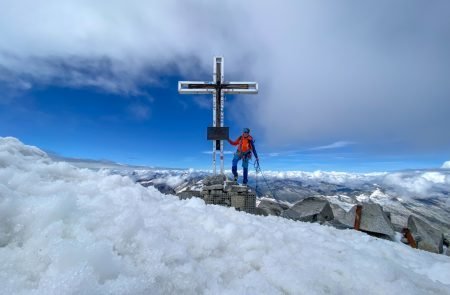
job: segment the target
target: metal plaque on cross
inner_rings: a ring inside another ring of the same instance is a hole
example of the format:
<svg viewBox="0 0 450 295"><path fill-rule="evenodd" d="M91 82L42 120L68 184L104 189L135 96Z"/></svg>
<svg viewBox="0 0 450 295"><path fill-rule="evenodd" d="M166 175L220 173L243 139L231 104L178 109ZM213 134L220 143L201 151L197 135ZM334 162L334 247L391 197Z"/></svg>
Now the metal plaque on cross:
<svg viewBox="0 0 450 295"><path fill-rule="evenodd" d="M213 126L207 128L207 139L213 141L213 171L216 175L216 151L220 151L220 156L221 166L220 173L224 174L223 140L229 139L228 132L228 127L224 127L224 94L258 94L258 84L255 82L226 82L224 79L224 57L214 57L214 64L213 81L211 82L193 81L178 81L178 90L180 94L212 94L213 98Z"/></svg>

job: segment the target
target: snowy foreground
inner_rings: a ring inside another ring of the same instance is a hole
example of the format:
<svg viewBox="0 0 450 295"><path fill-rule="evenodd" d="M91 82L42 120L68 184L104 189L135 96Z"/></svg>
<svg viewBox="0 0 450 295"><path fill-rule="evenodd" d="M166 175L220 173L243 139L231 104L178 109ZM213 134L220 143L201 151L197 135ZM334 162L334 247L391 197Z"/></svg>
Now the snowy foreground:
<svg viewBox="0 0 450 295"><path fill-rule="evenodd" d="M179 201L177 197L164 196L153 188L144 188L127 177L77 168L66 163L54 162L43 152L36 148L24 145L14 138L0 138L0 294L194 294L358 294L450 294L450 258L410 248L401 244L377 239L352 230L340 231L329 227L277 218L249 215L223 207L206 205L199 199Z"/></svg>

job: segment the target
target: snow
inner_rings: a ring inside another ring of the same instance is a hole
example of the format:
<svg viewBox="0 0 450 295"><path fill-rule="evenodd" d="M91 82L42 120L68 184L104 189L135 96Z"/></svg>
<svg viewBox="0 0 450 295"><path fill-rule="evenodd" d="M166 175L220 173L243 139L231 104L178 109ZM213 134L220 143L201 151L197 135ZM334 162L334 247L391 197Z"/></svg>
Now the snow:
<svg viewBox="0 0 450 295"><path fill-rule="evenodd" d="M292 221L273 216L265 217L246 214L225 207L206 205L200 199L180 200L174 196L164 196L152 187L144 188L127 176L111 175L104 170L96 171L81 169L66 163L53 161L42 151L9 137L0 139L0 267L0 294L190 294L325 294L394 294L450 294L450 257L412 249L404 245L382 240L351 230L339 231L331 227Z"/></svg>

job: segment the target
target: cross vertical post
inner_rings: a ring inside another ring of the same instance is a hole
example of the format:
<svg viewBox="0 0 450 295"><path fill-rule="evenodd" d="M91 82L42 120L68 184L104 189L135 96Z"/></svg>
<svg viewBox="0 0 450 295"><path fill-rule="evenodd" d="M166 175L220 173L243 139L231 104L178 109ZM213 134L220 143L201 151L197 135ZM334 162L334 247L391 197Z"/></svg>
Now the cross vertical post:
<svg viewBox="0 0 450 295"><path fill-rule="evenodd" d="M220 151L220 173L224 175L224 147L223 140L227 140L229 137L229 131L228 127L224 127L224 111L225 93L232 94L254 94L258 93L258 84L255 82L224 82L224 58L220 56L216 56L214 59L213 82L187 81L178 81L178 90L180 94L213 94L213 127L208 127L207 132L207 139L213 141L213 170L214 174L217 174L216 163L216 155L217 151Z"/></svg>

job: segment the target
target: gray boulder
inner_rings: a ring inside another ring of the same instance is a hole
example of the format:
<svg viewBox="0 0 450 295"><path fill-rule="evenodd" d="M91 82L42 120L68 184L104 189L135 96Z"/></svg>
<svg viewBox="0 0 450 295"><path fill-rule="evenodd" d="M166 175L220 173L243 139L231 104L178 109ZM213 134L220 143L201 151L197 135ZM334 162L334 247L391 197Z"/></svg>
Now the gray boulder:
<svg viewBox="0 0 450 295"><path fill-rule="evenodd" d="M158 183L153 186L159 191L164 194L176 195L176 191L170 186L164 183Z"/></svg>
<svg viewBox="0 0 450 295"><path fill-rule="evenodd" d="M209 176L203 179L203 181L202 181L204 186L221 185L223 185L226 179L226 176L221 174L217 175L215 175Z"/></svg>
<svg viewBox="0 0 450 295"><path fill-rule="evenodd" d="M416 241L418 249L420 249L438 254L443 253L443 245L444 237L442 233L428 224L424 221L412 215L410 215L408 219L408 224L407 226Z"/></svg>
<svg viewBox="0 0 450 295"><path fill-rule="evenodd" d="M298 202L288 209L282 212L281 216L290 219L308 222L317 222L321 223L332 220L334 217L330 204L327 200L315 197L310 197Z"/></svg>
<svg viewBox="0 0 450 295"><path fill-rule="evenodd" d="M213 184L215 185L204 186L203 188L204 192L206 190L223 190L224 186L223 188L223 184Z"/></svg>
<svg viewBox="0 0 450 295"><path fill-rule="evenodd" d="M255 215L266 216L268 216L267 212L262 209L258 207L256 207L255 210Z"/></svg>
<svg viewBox="0 0 450 295"><path fill-rule="evenodd" d="M258 212L261 212L264 216L271 215L280 216L283 211L289 208L290 207L285 204L284 204L272 201L267 199L262 199L258 206Z"/></svg>
<svg viewBox="0 0 450 295"><path fill-rule="evenodd" d="M232 187L236 185L238 185L238 183L236 181L228 180L226 182L225 180L224 190L227 191L231 191Z"/></svg>
<svg viewBox="0 0 450 295"><path fill-rule="evenodd" d="M395 236L395 232L393 227L388 217L379 204L369 203L363 203L362 207L360 225L360 230L374 236L387 239L394 240ZM348 226L353 228L354 226L356 211L357 206L353 206L346 214L342 222Z"/></svg>
<svg viewBox="0 0 450 295"><path fill-rule="evenodd" d="M332 208L334 219L327 221L322 224L326 225L331 226L337 229L349 229L353 228L353 226L349 226L342 221L343 220L344 220L346 215L346 211L338 205L336 204L330 203L331 208Z"/></svg>
<svg viewBox="0 0 450 295"><path fill-rule="evenodd" d="M247 186L235 185L231 185L233 186L229 187L229 191L235 193L244 193L249 191L249 188Z"/></svg>
<svg viewBox="0 0 450 295"><path fill-rule="evenodd" d="M335 220L340 220L338 221L345 219L346 213L346 211L338 205L333 203L330 203L331 209L332 207L333 215Z"/></svg>
<svg viewBox="0 0 450 295"><path fill-rule="evenodd" d="M255 214L256 212L256 196L254 193L250 192L245 192L247 193L233 193L230 195L231 205L233 207L237 210L239 211L243 211L248 213Z"/></svg>
<svg viewBox="0 0 450 295"><path fill-rule="evenodd" d="M181 200L185 199L189 199L193 197L197 197L201 198L201 191L185 190L187 191L183 191L176 194L179 198Z"/></svg>

